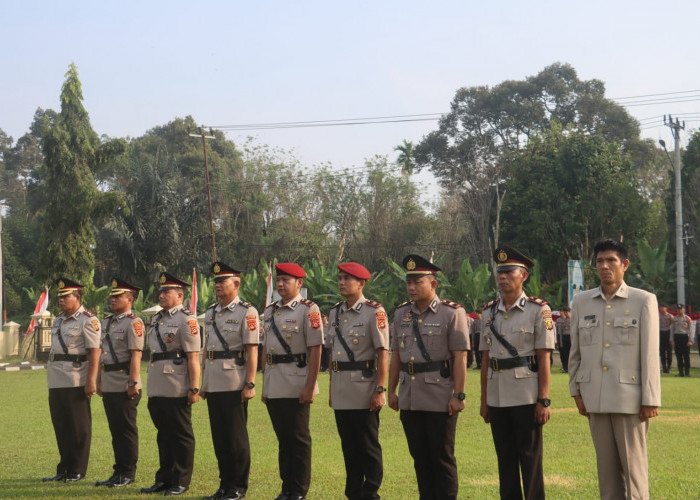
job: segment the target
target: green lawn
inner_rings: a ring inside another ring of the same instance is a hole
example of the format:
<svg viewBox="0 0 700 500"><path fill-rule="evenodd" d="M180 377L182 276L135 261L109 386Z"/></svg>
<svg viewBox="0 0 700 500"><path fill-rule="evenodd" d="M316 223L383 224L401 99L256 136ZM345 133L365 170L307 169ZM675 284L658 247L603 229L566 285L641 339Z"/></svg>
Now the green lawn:
<svg viewBox="0 0 700 500"><path fill-rule="evenodd" d="M140 458L136 485L119 490L93 487L94 481L111 476L112 454L109 433L101 401L97 396L93 401L93 430L92 451L87 480L73 485L40 483L40 477L54 474L58 456L48 410L45 370L30 372L0 372L0 496L4 498L145 498L137 489L151 484L157 465L156 436L143 398L139 408ZM700 497L700 369L694 368L691 378L662 377L663 408L650 427L649 440L651 499L686 499ZM577 413L568 392L568 377L555 366L552 381L553 417L544 430L545 479L549 499L588 499L598 497L595 458L586 420ZM498 498L498 484L496 460L489 428L478 416L478 371L469 370L467 407L459 419L456 448L460 479L460 499ZM343 499L344 468L332 410L327 406L328 374L320 374L321 393L312 407L311 424L313 443L312 485L308 497L316 499ZM249 429L251 437L252 466L248 499L273 499L279 491L280 483L276 468L276 440L265 409L257 396L249 406ZM380 494L387 499L412 499L418 497L413 468L397 413L385 407L381 414L380 436L384 452L385 476ZM192 411L197 442L194 476L187 498L198 498L218 488L218 474L212 446L205 403L198 403Z"/></svg>

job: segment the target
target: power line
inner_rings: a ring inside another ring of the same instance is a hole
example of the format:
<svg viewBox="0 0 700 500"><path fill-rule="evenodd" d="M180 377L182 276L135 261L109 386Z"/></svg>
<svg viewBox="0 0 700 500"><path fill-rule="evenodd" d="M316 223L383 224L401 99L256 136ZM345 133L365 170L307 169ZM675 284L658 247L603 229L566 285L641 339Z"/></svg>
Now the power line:
<svg viewBox="0 0 700 500"><path fill-rule="evenodd" d="M633 99L645 97L661 96L679 94L685 94L689 93L700 92L700 90L688 90L684 91L668 92L663 93L649 94L630 96L623 97L611 98L610 99L618 101L620 100Z"/></svg>

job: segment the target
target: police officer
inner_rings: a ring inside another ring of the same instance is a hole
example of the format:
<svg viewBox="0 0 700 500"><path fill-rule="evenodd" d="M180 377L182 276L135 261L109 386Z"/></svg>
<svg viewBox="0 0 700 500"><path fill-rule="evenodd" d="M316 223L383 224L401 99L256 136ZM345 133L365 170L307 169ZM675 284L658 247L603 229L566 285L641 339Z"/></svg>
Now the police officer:
<svg viewBox="0 0 700 500"><path fill-rule="evenodd" d="M550 308L545 301L535 297L528 297L523 291L523 285L528 276L528 268L533 265L532 260L512 247L504 245L497 248L494 253L497 275L497 284L502 296L484 306L485 325L481 341L482 359L481 382L481 415L485 422L490 424L498 461L501 499L521 499L524 495L526 499L541 499L545 497L542 461L542 427L550 418L549 386L550 382L550 356L555 344L555 332ZM522 488L520 479L522 472Z"/></svg>
<svg viewBox="0 0 700 500"><path fill-rule="evenodd" d="M250 469L250 449L247 428L247 415L248 401L255 396L255 378L257 369L259 330L259 318L257 310L249 303L242 301L238 295L241 281L241 272L222 262L214 262L211 267L214 278L214 286L217 302L208 308L205 317L206 339L202 389L200 394L207 402L213 445L218 464L220 483L217 491L204 499L213 500L217 499L236 500L244 498L246 494Z"/></svg>
<svg viewBox="0 0 700 500"><path fill-rule="evenodd" d="M310 486L311 468L311 438L309 430L310 405L318 391L317 378L320 366L321 348L323 341L323 331L321 315L317 305L301 296L301 290L306 272L296 263L281 263L276 265L276 289L281 299L266 308L264 316L264 337L263 358L265 362L262 399L266 406L279 443L278 458L283 490L275 500L303 500Z"/></svg>
<svg viewBox="0 0 700 500"><path fill-rule="evenodd" d="M480 337L483 330L483 319L482 312L480 309L474 312L475 317L470 324L470 336L471 350L474 354L475 364L476 364L475 368L480 370L482 356L479 348L480 344Z"/></svg>
<svg viewBox="0 0 700 500"><path fill-rule="evenodd" d="M334 410L337 427L341 440L346 472L345 496L352 500L379 499L378 490L381 484L383 474L382 451L378 438L380 409L385 403L385 387L388 364L389 329L385 310L380 303L364 298L363 291L365 284L371 277L370 271L356 262L338 264L339 275L338 279L339 293L346 299L334 306L329 313L330 328L325 336L329 351L330 389L329 403Z"/></svg>
<svg viewBox="0 0 700 500"><path fill-rule="evenodd" d="M49 393L49 407L60 456L55 476L43 478L44 482L53 481L75 482L84 479L87 470L91 440L91 416L90 399L96 390L96 377L99 364L100 348L100 324L98 319L81 305L81 291L84 286L66 278L56 280L58 303L62 312L54 320L51 333L51 348L47 365L47 378Z"/></svg>
<svg viewBox="0 0 700 500"><path fill-rule="evenodd" d="M149 334L150 359L147 388L149 413L156 428L160 467L155 475L155 481L152 486L140 489L142 493L153 493L163 491L165 495L179 495L188 490L193 470L195 443L191 421L191 405L198 401L200 371L199 354L201 341L196 317L183 308L184 290L189 284L164 271L160 276L159 304L163 309L152 317Z"/></svg>
<svg viewBox="0 0 700 500"><path fill-rule="evenodd" d="M675 349L676 358L679 372L676 377L690 377L690 348L693 342L693 323L691 318L685 314L685 308L683 304L678 304L678 313L673 319L671 325L671 339L670 346Z"/></svg>
<svg viewBox="0 0 700 500"><path fill-rule="evenodd" d="M138 297L140 289L119 278L113 278L111 283L110 302L112 314L106 315L102 324L102 369L98 372L97 385L97 392L102 398L112 438L112 445L115 457L114 472L109 479L97 482L95 486L123 487L134 482L138 457L137 407L141 397L141 386L140 369L144 340L144 322L131 311L134 300Z"/></svg>
<svg viewBox="0 0 700 500"><path fill-rule="evenodd" d="M662 305L659 310L660 350L660 354L662 369L664 373L669 373L672 365L672 351L670 330L674 315L668 312L668 308L666 305Z"/></svg>
<svg viewBox="0 0 700 500"><path fill-rule="evenodd" d="M465 407L466 359L469 346L469 336L467 314L459 304L445 300L441 301L436 294L438 267L419 255L408 255L401 262L406 273L407 291L411 300L397 306L391 328L391 358L389 384L389 407L400 412L400 417L414 464L421 499L456 499L458 491L458 473L454 454L455 434L458 415ZM400 380L399 396L395 391Z"/></svg>
<svg viewBox="0 0 700 500"><path fill-rule="evenodd" d="M561 315L556 322L556 336L558 337L559 349L561 360L563 373L568 373L568 360L571 344L571 338L570 334L571 324L571 313L570 307L564 306L560 308Z"/></svg>

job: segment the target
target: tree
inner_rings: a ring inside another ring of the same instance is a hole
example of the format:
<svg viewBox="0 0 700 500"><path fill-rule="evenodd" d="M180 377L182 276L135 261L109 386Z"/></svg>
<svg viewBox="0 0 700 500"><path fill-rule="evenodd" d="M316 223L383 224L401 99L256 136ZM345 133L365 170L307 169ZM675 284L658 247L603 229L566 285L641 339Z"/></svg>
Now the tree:
<svg viewBox="0 0 700 500"><path fill-rule="evenodd" d="M412 175L414 167L414 146L413 142L404 139L402 144L394 147L394 151L398 151L399 154L396 160L396 164L401 165L401 169L402 176L408 176Z"/></svg>
<svg viewBox="0 0 700 500"><path fill-rule="evenodd" d="M92 248L96 245L92 227L93 222L104 218L115 211L122 203L119 193L102 193L97 188L93 173L99 169L109 157L117 153L119 149L114 143L101 143L90 125L88 115L82 104L82 90L75 64L70 64L61 93L61 111L56 121L49 130L43 142L43 153L47 172L46 183L47 203L43 218L41 238L41 276L48 280L52 280L63 274L69 275L77 281L86 283L94 269L94 257Z"/></svg>

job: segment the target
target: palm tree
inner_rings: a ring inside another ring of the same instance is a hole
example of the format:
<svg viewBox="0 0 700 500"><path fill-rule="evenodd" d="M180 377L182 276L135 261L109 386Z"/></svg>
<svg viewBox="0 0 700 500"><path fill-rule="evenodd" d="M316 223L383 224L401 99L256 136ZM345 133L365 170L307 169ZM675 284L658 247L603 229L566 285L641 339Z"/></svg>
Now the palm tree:
<svg viewBox="0 0 700 500"><path fill-rule="evenodd" d="M402 176L409 176L413 173L414 161L414 146L413 142L404 139L402 144L394 147L394 151L398 151L399 154L396 160L396 163L402 166Z"/></svg>

